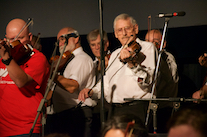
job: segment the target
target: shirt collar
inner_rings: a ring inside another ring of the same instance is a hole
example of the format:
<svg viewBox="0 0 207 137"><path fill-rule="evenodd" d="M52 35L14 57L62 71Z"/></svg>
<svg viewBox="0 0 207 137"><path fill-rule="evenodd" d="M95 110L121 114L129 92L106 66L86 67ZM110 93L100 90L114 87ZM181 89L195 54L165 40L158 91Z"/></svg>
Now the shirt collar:
<svg viewBox="0 0 207 137"><path fill-rule="evenodd" d="M72 52L75 56L76 55L84 50L83 49L82 47L79 47Z"/></svg>

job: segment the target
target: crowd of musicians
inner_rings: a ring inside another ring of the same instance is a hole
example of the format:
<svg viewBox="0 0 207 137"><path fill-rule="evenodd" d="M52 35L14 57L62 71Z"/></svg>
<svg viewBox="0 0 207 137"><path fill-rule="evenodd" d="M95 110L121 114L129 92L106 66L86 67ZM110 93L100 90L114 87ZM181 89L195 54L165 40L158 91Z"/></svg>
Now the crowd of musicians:
<svg viewBox="0 0 207 137"><path fill-rule="evenodd" d="M0 119L0 136L5 137L9 136L14 137L25 137L29 136L36 137L40 136L45 132L48 136L91 137L97 137L101 136L106 137L135 137L142 136L147 137L149 132L169 132L169 137L190 135L203 137L207 135L206 131L203 127L207 122L207 118L206 113L200 112L200 110L186 110L178 115L172 115L173 102L167 101L157 101L158 107L155 111L158 112L158 119L157 125L153 125L154 121L149 107L151 103L143 99L168 98L177 97L179 76L175 59L173 55L165 49L167 45L165 39L162 44L162 35L161 31L156 29L148 31L144 41L137 37L139 30L138 24L134 18L124 13L116 16L113 23L114 35L120 43L119 48L112 52L109 51L110 44L106 32L101 33L99 29L95 29L88 33L87 38L90 47L95 57L94 61L84 50L78 31L70 26L62 28L57 34L57 44L60 53L69 53L71 55L60 69L55 70L54 59L49 63L45 56L41 51L43 45L38 42L39 38L33 36L28 27L25 27L26 22L18 18L12 20L7 24L5 38L1 40L0 47ZM50 85L46 100L42 109L47 108L40 115L36 122L37 111L41 101L45 95L46 87ZM204 98L207 92L207 84L191 96L196 99L200 99ZM203 66L206 66L205 60L207 55L203 54L199 59L199 63ZM104 45L103 52L105 63L101 57L101 45ZM41 119L46 112L46 126ZM21 59L17 58L18 54L23 55L25 51L26 53ZM168 131L166 127L167 122L171 123ZM19 45L11 46L16 42L20 41ZM154 72L158 63L158 73ZM195 126L191 123L199 123L200 126ZM171 115L175 118L169 122ZM133 100L124 100L128 98ZM34 129L32 128L35 121ZM103 68L105 76L103 76ZM164 112L164 115L159 115Z"/></svg>

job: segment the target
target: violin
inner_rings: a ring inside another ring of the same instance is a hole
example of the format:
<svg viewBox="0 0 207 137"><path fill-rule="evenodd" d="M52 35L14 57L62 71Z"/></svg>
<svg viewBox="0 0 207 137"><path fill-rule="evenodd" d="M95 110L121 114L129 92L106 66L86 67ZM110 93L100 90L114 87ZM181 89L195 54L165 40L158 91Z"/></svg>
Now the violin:
<svg viewBox="0 0 207 137"><path fill-rule="evenodd" d="M132 52L130 52L131 56L130 57L123 60L120 60L120 61L125 63L130 62L134 62L136 58L136 55L140 52L141 48L140 44L135 41L137 40L134 40L132 41L127 45L124 47L130 47L132 50Z"/></svg>
<svg viewBox="0 0 207 137"><path fill-rule="evenodd" d="M28 60L31 56L32 50L29 46L29 44L27 44L23 45L19 40L12 41L10 44L10 46L7 45L6 42L0 39L0 44L2 44L7 50L18 65L20 65Z"/></svg>
<svg viewBox="0 0 207 137"><path fill-rule="evenodd" d="M128 44L128 47L132 48L133 52L137 54L138 53L140 52L141 48L142 47L138 44L140 43L137 43L135 40L131 42Z"/></svg>
<svg viewBox="0 0 207 137"><path fill-rule="evenodd" d="M108 62L111 55L111 53L109 52L105 52L105 69L108 65ZM101 62L99 58L98 61L99 59L98 68L97 68L99 72L101 69Z"/></svg>
<svg viewBox="0 0 207 137"><path fill-rule="evenodd" d="M69 51L65 51L67 52L64 52L62 57L61 58L58 68L58 70L59 72L64 70L67 64L75 57L74 54L73 54ZM51 57L49 62L53 65L52 66L53 70L54 70L57 64L58 60L60 56L56 55L56 56Z"/></svg>

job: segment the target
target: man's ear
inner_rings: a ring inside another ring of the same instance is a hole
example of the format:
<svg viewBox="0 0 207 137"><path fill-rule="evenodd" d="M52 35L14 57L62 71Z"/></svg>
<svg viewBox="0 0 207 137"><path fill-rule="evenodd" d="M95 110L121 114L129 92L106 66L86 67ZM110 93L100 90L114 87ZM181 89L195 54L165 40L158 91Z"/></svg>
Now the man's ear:
<svg viewBox="0 0 207 137"><path fill-rule="evenodd" d="M75 43L76 45L79 41L79 38L81 37L73 38L75 39Z"/></svg>
<svg viewBox="0 0 207 137"><path fill-rule="evenodd" d="M7 38L2 39L5 41L7 41ZM6 35L5 36L6 38Z"/></svg>
<svg viewBox="0 0 207 137"><path fill-rule="evenodd" d="M114 34L117 39L118 36L115 30L114 29Z"/></svg>
<svg viewBox="0 0 207 137"><path fill-rule="evenodd" d="M107 49L109 46L109 41L107 40L106 45Z"/></svg>
<svg viewBox="0 0 207 137"><path fill-rule="evenodd" d="M138 24L135 24L134 26L135 32L137 35L139 31L138 27Z"/></svg>
<svg viewBox="0 0 207 137"><path fill-rule="evenodd" d="M164 41L163 48L167 47L166 46L166 41Z"/></svg>
<svg viewBox="0 0 207 137"><path fill-rule="evenodd" d="M107 40L104 46L104 49L106 52L109 46L109 41Z"/></svg>
<svg viewBox="0 0 207 137"><path fill-rule="evenodd" d="M33 36L31 32L28 34L30 41L32 41L32 38Z"/></svg>

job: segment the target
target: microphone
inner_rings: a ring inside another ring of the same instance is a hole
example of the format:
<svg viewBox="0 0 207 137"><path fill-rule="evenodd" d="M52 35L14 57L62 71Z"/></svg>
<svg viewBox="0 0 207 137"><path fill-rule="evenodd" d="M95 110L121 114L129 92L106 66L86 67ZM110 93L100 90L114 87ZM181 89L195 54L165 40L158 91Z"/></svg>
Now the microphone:
<svg viewBox="0 0 207 137"><path fill-rule="evenodd" d="M161 18L165 17L169 17L180 16L185 16L186 13L183 11L180 12L168 13L167 14L161 13L156 16L157 17Z"/></svg>
<svg viewBox="0 0 207 137"><path fill-rule="evenodd" d="M66 34L59 36L66 39L65 43L68 44L68 40L70 37L74 37L75 38L79 37L79 35L77 31L76 30L72 33ZM59 46L59 43L58 44Z"/></svg>
<svg viewBox="0 0 207 137"><path fill-rule="evenodd" d="M60 36L63 37L67 39L67 40L71 37L77 38L79 36L75 33L71 33L67 34Z"/></svg>

